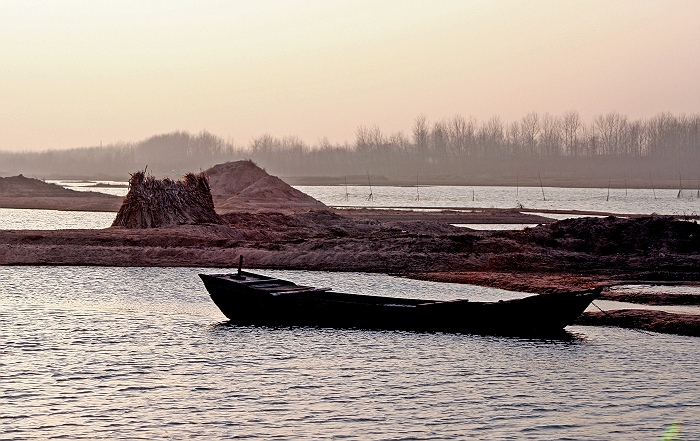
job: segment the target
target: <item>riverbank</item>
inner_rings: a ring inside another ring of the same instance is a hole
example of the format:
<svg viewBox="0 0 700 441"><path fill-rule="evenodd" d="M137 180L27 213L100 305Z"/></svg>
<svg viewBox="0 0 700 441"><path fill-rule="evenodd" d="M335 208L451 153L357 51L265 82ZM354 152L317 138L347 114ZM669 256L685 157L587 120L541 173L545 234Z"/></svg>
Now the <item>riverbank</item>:
<svg viewBox="0 0 700 441"><path fill-rule="evenodd" d="M700 225L665 216L584 218L555 221L536 213L525 213L519 209L482 208L467 210L421 211L366 209L331 209L247 161L219 165L208 170L217 222L209 225L173 225L156 228L134 228L116 227L99 230L0 230L0 265L37 265L234 267L243 254L248 268L296 269L385 273L427 280L475 284L526 292L557 292L612 285L631 280L700 281ZM69 190L17 176L3 182L21 182L26 201L42 196L59 197ZM475 224L524 224L534 226L518 231L478 231L453 225ZM171 203L150 204L151 197L139 205L143 216L164 216L174 210ZM86 193L72 192L71 197L84 198ZM200 223L185 217L185 223Z"/></svg>
<svg viewBox="0 0 700 441"><path fill-rule="evenodd" d="M36 209L74 211L115 212L119 210L123 198L98 192L70 190L58 185L44 182L39 180L18 175L13 177L0 178L0 208L25 209Z"/></svg>
<svg viewBox="0 0 700 441"><path fill-rule="evenodd" d="M479 231L454 227L446 223L406 220L380 221L371 217L345 216L329 210L313 210L302 213L289 214L274 212L232 212L223 215L224 225L186 225L149 229L110 228L101 230L0 231L0 265L37 265L235 267L239 255L244 255L247 268L303 269L310 270L376 272L444 282L468 283L527 292L556 292L645 280L700 281L700 226L666 217L652 217L635 219L603 218L570 219L519 231ZM685 329L659 325L658 331ZM694 336L694 324L684 333Z"/></svg>

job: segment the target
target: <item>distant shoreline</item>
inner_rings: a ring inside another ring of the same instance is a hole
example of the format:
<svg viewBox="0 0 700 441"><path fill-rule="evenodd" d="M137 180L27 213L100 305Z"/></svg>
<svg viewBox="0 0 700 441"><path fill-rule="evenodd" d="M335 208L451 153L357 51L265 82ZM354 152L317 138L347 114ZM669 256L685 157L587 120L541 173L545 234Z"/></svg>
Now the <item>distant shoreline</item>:
<svg viewBox="0 0 700 441"><path fill-rule="evenodd" d="M542 176L541 184L539 178L504 176L487 176L467 177L455 176L433 177L400 177L369 174L369 183L367 175L337 176L279 176L282 180L293 186L364 186L372 185L378 187L388 186L397 187L420 187L447 186L476 187L483 186L533 188L548 187L557 188L646 189L672 190L700 191L700 179L649 179L631 178L625 179L617 176L609 178L576 178L568 177L554 178L550 176ZM107 177L103 175L97 176L54 175L48 177L29 174L25 176L46 181L78 182L86 184L95 183L85 188L128 188L126 177L122 175ZM107 180L125 184L102 184L98 182Z"/></svg>
<svg viewBox="0 0 700 441"><path fill-rule="evenodd" d="M626 181L618 178L612 179L542 178L542 185L538 179L521 179L496 177L466 178L447 178L419 179L418 184L415 179L390 178L370 175L371 185L378 187L386 186L401 187L462 186L460 187L480 186L535 188L546 187L557 188L648 189L679 190L679 180L667 179L660 180L638 179L630 179ZM292 186L342 186L346 184L345 177L286 176L281 178ZM369 186L367 176L359 177L347 177L347 186ZM699 191L700 179L689 179L684 181L682 189L688 191Z"/></svg>

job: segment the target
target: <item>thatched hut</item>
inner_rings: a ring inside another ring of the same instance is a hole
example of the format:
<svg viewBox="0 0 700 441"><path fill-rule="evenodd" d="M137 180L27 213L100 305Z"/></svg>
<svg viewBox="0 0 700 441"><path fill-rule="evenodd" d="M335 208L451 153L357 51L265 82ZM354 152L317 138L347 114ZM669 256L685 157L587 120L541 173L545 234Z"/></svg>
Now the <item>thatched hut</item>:
<svg viewBox="0 0 700 441"><path fill-rule="evenodd" d="M175 181L168 178L159 180L140 171L132 174L129 183L129 190L113 223L113 227L119 226L129 228L155 228L164 226L190 224L219 224L224 223L215 211L208 180L204 173L197 174L189 173L180 181Z"/></svg>

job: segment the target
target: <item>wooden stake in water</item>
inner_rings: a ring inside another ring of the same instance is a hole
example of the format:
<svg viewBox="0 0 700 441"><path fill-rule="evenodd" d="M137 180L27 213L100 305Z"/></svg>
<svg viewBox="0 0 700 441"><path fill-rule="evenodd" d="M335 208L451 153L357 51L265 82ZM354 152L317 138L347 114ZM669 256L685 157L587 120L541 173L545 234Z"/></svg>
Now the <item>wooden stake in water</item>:
<svg viewBox="0 0 700 441"><path fill-rule="evenodd" d="M628 194L627 184L626 181L626 174L623 174L624 183L625 189L625 196L629 195Z"/></svg>
<svg viewBox="0 0 700 441"><path fill-rule="evenodd" d="M368 181L370 192L368 198L367 196L367 201L373 201L373 195L371 181L369 173L367 172Z"/></svg>
<svg viewBox="0 0 700 441"><path fill-rule="evenodd" d="M546 201L546 199L543 186L540 172L538 170L538 175L541 187L541 189L543 197L543 201Z"/></svg>
<svg viewBox="0 0 700 441"><path fill-rule="evenodd" d="M516 175L516 200L518 199L519 195L519 172L517 172Z"/></svg>
<svg viewBox="0 0 700 441"><path fill-rule="evenodd" d="M347 180L347 176L345 176L345 201L347 201L349 200L349 196Z"/></svg>
<svg viewBox="0 0 700 441"><path fill-rule="evenodd" d="M653 193L655 201L656 200L657 200L655 193L655 191L653 181L651 175L651 173L649 173L650 180Z"/></svg>
<svg viewBox="0 0 700 441"><path fill-rule="evenodd" d="M475 191L476 190L472 189L472 201L475 201Z"/></svg>
<svg viewBox="0 0 700 441"><path fill-rule="evenodd" d="M420 201L419 185L418 180L418 174L416 174L416 196L415 200L418 201Z"/></svg>
<svg viewBox="0 0 700 441"><path fill-rule="evenodd" d="M677 195L677 198L681 198L682 190L682 181L681 172L679 172L679 191Z"/></svg>
<svg viewBox="0 0 700 441"><path fill-rule="evenodd" d="M609 201L610 189L610 179L608 185L607 194L606 201Z"/></svg>

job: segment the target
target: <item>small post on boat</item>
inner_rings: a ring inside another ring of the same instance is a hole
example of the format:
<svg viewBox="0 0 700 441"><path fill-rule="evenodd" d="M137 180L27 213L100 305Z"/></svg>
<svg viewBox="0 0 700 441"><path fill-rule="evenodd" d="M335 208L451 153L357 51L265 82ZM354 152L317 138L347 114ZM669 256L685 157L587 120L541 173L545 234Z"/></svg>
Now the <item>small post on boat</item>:
<svg viewBox="0 0 700 441"><path fill-rule="evenodd" d="M239 257L238 270L237 274L237 278L243 278L242 273L241 275L243 262L243 257L241 254Z"/></svg>

